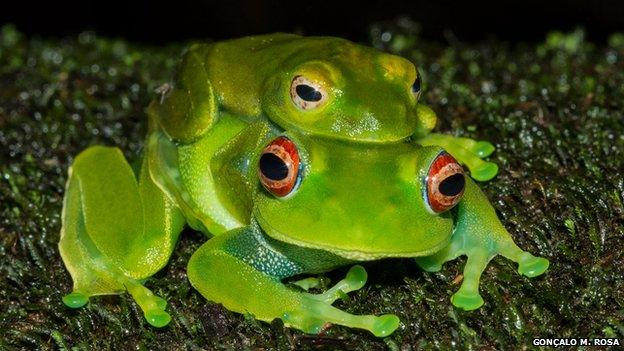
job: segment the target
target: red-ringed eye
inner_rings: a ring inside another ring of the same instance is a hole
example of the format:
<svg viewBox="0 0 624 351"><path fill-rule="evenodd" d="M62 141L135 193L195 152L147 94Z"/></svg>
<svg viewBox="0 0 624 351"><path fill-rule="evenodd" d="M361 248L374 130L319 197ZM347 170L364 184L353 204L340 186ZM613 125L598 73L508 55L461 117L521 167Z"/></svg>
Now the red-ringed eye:
<svg viewBox="0 0 624 351"><path fill-rule="evenodd" d="M426 182L427 192L426 190L428 204L432 211L439 213L449 210L453 207L460 201L464 191L465 185L464 171L462 167L452 156L445 152L441 152L435 159L430 166Z"/></svg>
<svg viewBox="0 0 624 351"><path fill-rule="evenodd" d="M318 84L302 76L296 76L291 83L291 88L290 92L291 98L294 104L301 109L306 110L314 109L324 103L327 98L327 95L323 88Z"/></svg>
<svg viewBox="0 0 624 351"><path fill-rule="evenodd" d="M288 138L282 136L275 139L264 148L260 157L258 167L258 173L261 183L267 191L278 197L283 197L291 193L297 184L300 170L300 160L298 151L296 145Z"/></svg>

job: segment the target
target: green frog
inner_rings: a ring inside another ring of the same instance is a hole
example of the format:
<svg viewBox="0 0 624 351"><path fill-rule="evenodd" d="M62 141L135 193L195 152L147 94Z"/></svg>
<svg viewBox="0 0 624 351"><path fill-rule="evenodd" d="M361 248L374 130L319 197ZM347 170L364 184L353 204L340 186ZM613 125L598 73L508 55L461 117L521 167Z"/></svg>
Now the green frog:
<svg viewBox="0 0 624 351"><path fill-rule="evenodd" d="M365 329L379 337L390 335L401 323L396 315L353 315L331 305L342 295L361 288L367 280L366 270L357 263L393 257L411 258L427 272L439 271L444 262L467 255L461 286L451 298L452 305L470 311L485 303L479 293L479 278L490 260L499 254L518 263L518 272L528 277L539 276L550 263L519 248L501 223L490 203L474 182L492 179L498 171L496 164L482 160L495 150L491 143L433 133L437 115L420 101L421 76L411 61L339 38L273 34L191 46L185 53L172 84L164 86L148 109L149 127L142 159L133 167L116 147L92 146L78 155L70 168L63 206L60 253L74 283L73 291L62 299L68 307L79 308L93 295L130 293L152 326L163 327L170 322L166 301L145 287L143 282L165 266L185 225L211 238L192 255L187 268L188 280L204 297L238 313L247 313L264 322L279 318L288 326L314 334L331 324ZM323 293L311 293L307 290L318 285L318 279L310 277L284 284L288 277L323 273L344 265L352 265L345 278Z"/></svg>

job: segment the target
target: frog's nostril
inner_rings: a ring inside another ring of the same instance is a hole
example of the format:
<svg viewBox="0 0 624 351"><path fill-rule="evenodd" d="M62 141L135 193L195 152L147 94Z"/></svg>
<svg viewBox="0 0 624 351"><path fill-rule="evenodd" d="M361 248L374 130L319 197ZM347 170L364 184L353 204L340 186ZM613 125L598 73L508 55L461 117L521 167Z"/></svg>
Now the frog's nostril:
<svg viewBox="0 0 624 351"><path fill-rule="evenodd" d="M439 185L439 190L443 195L448 196L455 196L463 192L465 184L465 179L462 173L456 173L444 179Z"/></svg>

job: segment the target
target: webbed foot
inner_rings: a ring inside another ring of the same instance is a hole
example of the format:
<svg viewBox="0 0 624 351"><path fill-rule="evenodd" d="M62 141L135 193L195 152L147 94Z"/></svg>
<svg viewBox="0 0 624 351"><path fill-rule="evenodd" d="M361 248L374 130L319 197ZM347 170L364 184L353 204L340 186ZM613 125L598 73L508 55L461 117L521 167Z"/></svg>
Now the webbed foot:
<svg viewBox="0 0 624 351"><path fill-rule="evenodd" d="M400 321L396 315L388 314L379 316L367 315L363 316L359 315L353 315L331 306L332 303L349 292L361 289L365 285L367 278L367 274L365 270L362 266L356 265L350 269L345 277L331 288L321 294L306 294L305 299L309 299L314 301L307 301L298 309L286 312L281 316L282 320L287 324L313 334L319 333L327 324L336 324L369 330L373 334L378 337L383 337L389 335L398 328Z"/></svg>
<svg viewBox="0 0 624 351"><path fill-rule="evenodd" d="M501 255L513 261L518 263L518 272L528 277L535 277L545 272L549 265L549 261L545 258L537 257L519 248L497 218L494 210L485 197L472 181L467 180L465 193L463 198L457 207L456 218L456 226L448 246L436 253L430 256L416 258L416 263L426 271L439 271L445 262L452 260L462 255L466 255L467 259L463 272L462 286L451 298L451 302L457 307L467 310L473 310L482 306L484 302L479 293L479 282L482 273L486 268L491 259L497 255Z"/></svg>
<svg viewBox="0 0 624 351"><path fill-rule="evenodd" d="M448 152L461 163L466 165L469 170L473 179L480 181L486 181L492 179L498 172L498 167L495 163L481 160L494 152L495 148L490 142L484 141L479 141L469 138L454 137L449 135L435 133L431 133L421 139L417 140L419 144L425 146L440 146Z"/></svg>

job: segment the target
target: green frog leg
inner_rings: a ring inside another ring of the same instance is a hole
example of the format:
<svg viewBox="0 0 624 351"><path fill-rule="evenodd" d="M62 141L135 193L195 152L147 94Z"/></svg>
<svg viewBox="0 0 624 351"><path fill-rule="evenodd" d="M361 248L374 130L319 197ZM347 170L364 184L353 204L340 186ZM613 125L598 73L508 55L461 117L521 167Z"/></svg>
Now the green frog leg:
<svg viewBox="0 0 624 351"><path fill-rule="evenodd" d="M444 263L466 254L467 258L463 273L463 280L460 289L452 296L451 301L455 306L468 310L476 309L483 304L483 300L478 291L480 277L490 260L497 255L501 255L513 261L518 263L518 272L528 277L536 277L545 272L549 265L549 261L545 258L537 257L519 248L515 243L496 215L495 211L485 196L471 179L467 179L465 192L461 201L457 206L457 224L448 247L433 255L415 259L420 267L427 271L439 271Z"/></svg>
<svg viewBox="0 0 624 351"><path fill-rule="evenodd" d="M447 151L461 163L466 165L470 171L472 178L481 181L491 180L498 172L498 166L494 163L482 160L480 159L491 155L495 148L490 142L484 141L479 141L469 138L456 137L437 133L430 133L434 126L437 119L435 112L425 105L419 104L417 107L417 113L422 126L421 130L416 136L416 142L423 146L437 146L441 147Z"/></svg>
<svg viewBox="0 0 624 351"><path fill-rule="evenodd" d="M63 208L63 224L59 246L60 253L74 283L73 291L62 299L68 307L77 308L86 304L90 296L122 293L127 290L143 311L148 323L159 327L167 324L171 317L165 312L166 302L141 284L166 264L184 224L184 219L179 211L152 182L144 161L137 178L119 149L99 146L94 146L79 154L70 168Z"/></svg>
<svg viewBox="0 0 624 351"><path fill-rule="evenodd" d="M312 294L305 292L299 292L289 288L280 281L284 278L306 272L308 268L331 267L341 264L340 259L331 262L332 258L326 259L321 257L326 254L319 250L297 248L299 255L288 255L288 245L271 243L256 225L235 229L210 240L194 253L188 265L188 276L191 283L201 294L209 300L223 304L227 309L241 313L250 313L257 319L270 322L276 318L282 319L285 325L316 335L329 324L337 324L349 327L365 329L377 336L385 336L391 334L399 325L398 317L390 314L381 316L365 315L353 315L332 306L333 302L342 295L362 287L366 280L366 271L360 266L354 266L340 282L323 294ZM305 249L312 253L305 258L301 255ZM298 257L296 262L287 257Z"/></svg>

